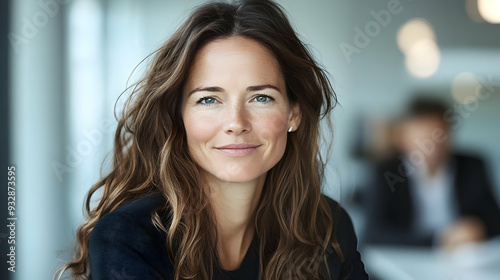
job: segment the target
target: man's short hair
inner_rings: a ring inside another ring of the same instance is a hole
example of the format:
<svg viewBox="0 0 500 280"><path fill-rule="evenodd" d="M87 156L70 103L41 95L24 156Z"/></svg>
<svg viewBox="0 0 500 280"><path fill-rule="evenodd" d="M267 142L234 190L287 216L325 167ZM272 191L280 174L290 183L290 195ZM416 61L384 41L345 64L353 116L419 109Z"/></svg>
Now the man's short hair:
<svg viewBox="0 0 500 280"><path fill-rule="evenodd" d="M448 105L442 100L435 97L423 96L417 96L410 102L407 111L407 117L410 118L430 116L434 116L438 117L443 118L445 114L449 109Z"/></svg>

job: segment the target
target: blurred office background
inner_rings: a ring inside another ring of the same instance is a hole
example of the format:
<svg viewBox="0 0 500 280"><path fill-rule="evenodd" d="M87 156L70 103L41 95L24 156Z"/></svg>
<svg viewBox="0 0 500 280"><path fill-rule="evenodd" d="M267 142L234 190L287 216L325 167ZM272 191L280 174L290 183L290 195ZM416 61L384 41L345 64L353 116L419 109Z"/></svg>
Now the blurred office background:
<svg viewBox="0 0 500 280"><path fill-rule="evenodd" d="M131 74L138 63L160 45L188 14L191 8L205 1L141 0L17 0L1 2L2 39L0 71L2 150L2 164L16 166L17 182L16 272L5 274L6 267L0 273L1 279L49 279L57 266L68 260L76 229L83 221L83 201L87 192L110 164L104 160L111 150L115 125L114 104L120 93L143 73L144 65L140 66ZM426 91L448 101L461 113L461 123L453 131L455 148L480 154L486 160L493 181L495 199L500 202L500 60L500 1L489 0L398 0L355 1L351 0L280 0L296 29L329 73L340 102L333 115L335 129L333 153L328 166L325 194L341 201L352 215L359 234L363 232L363 214L356 205L358 195L370 185L370 167L365 155L359 158L359 150L369 150L384 142L384 127L403 112L414 91ZM7 234L5 226L0 229L3 266L6 262ZM400 279L423 279L405 273ZM6 201L5 189L0 196Z"/></svg>

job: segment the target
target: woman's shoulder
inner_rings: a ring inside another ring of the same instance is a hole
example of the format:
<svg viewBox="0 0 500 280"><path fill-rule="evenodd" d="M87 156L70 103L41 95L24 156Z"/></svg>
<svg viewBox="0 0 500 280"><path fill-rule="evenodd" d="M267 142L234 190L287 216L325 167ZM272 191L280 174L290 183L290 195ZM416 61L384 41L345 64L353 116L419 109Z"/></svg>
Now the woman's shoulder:
<svg viewBox="0 0 500 280"><path fill-rule="evenodd" d="M160 194L152 194L137 199L118 208L113 211L102 216L94 226L89 239L89 251L92 279L114 279L117 273L125 273L129 275L146 277L148 279L169 279L173 269L167 256L165 242L166 234L154 225L151 218L151 213L166 202Z"/></svg>
<svg viewBox="0 0 500 280"><path fill-rule="evenodd" d="M353 225L352 221L347 211L341 206L339 202L325 195L322 195L328 203L330 208L333 219L334 225L334 232L341 247L350 247L357 246L357 237Z"/></svg>
<svg viewBox="0 0 500 280"><path fill-rule="evenodd" d="M332 214L334 226L334 233L343 256L343 260L341 260L336 253L333 247L329 248L329 266L330 270L338 273L338 278L333 277L332 279L368 279L368 276L365 271L363 262L361 260L361 256L358 250L358 243L357 238L352 221L347 211L336 201L325 195L322 195L328 203Z"/></svg>
<svg viewBox="0 0 500 280"><path fill-rule="evenodd" d="M159 207L161 207L165 202L165 200L161 194L155 192L145 196L136 199L128 203L123 205L108 213L102 216L97 223L102 223L103 220L110 221L122 222L122 220L132 221L133 220L140 223L145 219L150 220L152 212Z"/></svg>
<svg viewBox="0 0 500 280"><path fill-rule="evenodd" d="M150 215L152 211L161 206L165 203L165 199L159 192L155 192L145 196L137 198L126 204L119 207L115 210L106 215L111 215L119 213L126 214L133 216L141 217L145 215Z"/></svg>
<svg viewBox="0 0 500 280"><path fill-rule="evenodd" d="M126 204L119 207L113 211L102 216L97 222L92 232L92 235L99 234L104 234L115 231L134 231L145 230L149 232L154 231L154 232L158 231L151 221L151 215L153 211L164 204L165 200L161 194L157 193L153 193L146 196L138 198Z"/></svg>

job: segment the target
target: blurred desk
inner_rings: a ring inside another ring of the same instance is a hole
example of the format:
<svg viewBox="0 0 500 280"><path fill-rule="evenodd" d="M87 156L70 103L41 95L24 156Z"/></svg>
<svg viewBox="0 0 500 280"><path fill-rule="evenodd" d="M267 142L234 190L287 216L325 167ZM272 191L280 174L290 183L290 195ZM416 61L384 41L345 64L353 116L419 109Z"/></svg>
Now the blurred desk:
<svg viewBox="0 0 500 280"><path fill-rule="evenodd" d="M373 245L367 246L362 252L362 256L368 272L372 276L382 280L464 280L496 280L500 279L500 238L480 244L466 245L451 252L444 252L437 249L409 247Z"/></svg>

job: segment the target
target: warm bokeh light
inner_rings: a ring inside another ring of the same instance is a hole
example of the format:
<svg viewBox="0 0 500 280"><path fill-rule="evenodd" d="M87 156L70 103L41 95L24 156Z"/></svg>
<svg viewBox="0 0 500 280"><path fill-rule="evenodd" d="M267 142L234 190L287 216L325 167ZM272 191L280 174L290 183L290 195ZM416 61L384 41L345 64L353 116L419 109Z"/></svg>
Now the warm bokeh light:
<svg viewBox="0 0 500 280"><path fill-rule="evenodd" d="M453 80L451 86L451 91L452 95L456 102L463 104L468 104L473 102L477 100L478 94L482 87L475 75L467 72L464 72L457 75Z"/></svg>
<svg viewBox="0 0 500 280"><path fill-rule="evenodd" d="M397 34L397 40L398 46L403 54L407 57L405 61L407 69L413 76L420 78L426 78L431 76L436 72L439 67L440 61L440 52L436 42L436 37L433 28L429 22L422 18L413 18L400 27Z"/></svg>
<svg viewBox="0 0 500 280"><path fill-rule="evenodd" d="M466 0L465 5L466 12L470 19L475 22L480 23L484 23L485 21L480 14L478 8L478 0Z"/></svg>
<svg viewBox="0 0 500 280"><path fill-rule="evenodd" d="M408 71L414 76L420 78L426 78L432 76L436 72L439 67L440 62L441 58L439 49L435 42L429 39L425 39L417 42L410 48L406 56L406 66Z"/></svg>
<svg viewBox="0 0 500 280"><path fill-rule="evenodd" d="M484 20L490 23L499 24L500 22L500 1L496 0L478 0L478 9L480 14Z"/></svg>
<svg viewBox="0 0 500 280"><path fill-rule="evenodd" d="M415 18L410 20L400 27L397 34L397 40L398 46L403 53L407 55L411 48L420 41L427 40L436 41L436 37L433 28L427 20L420 18Z"/></svg>

